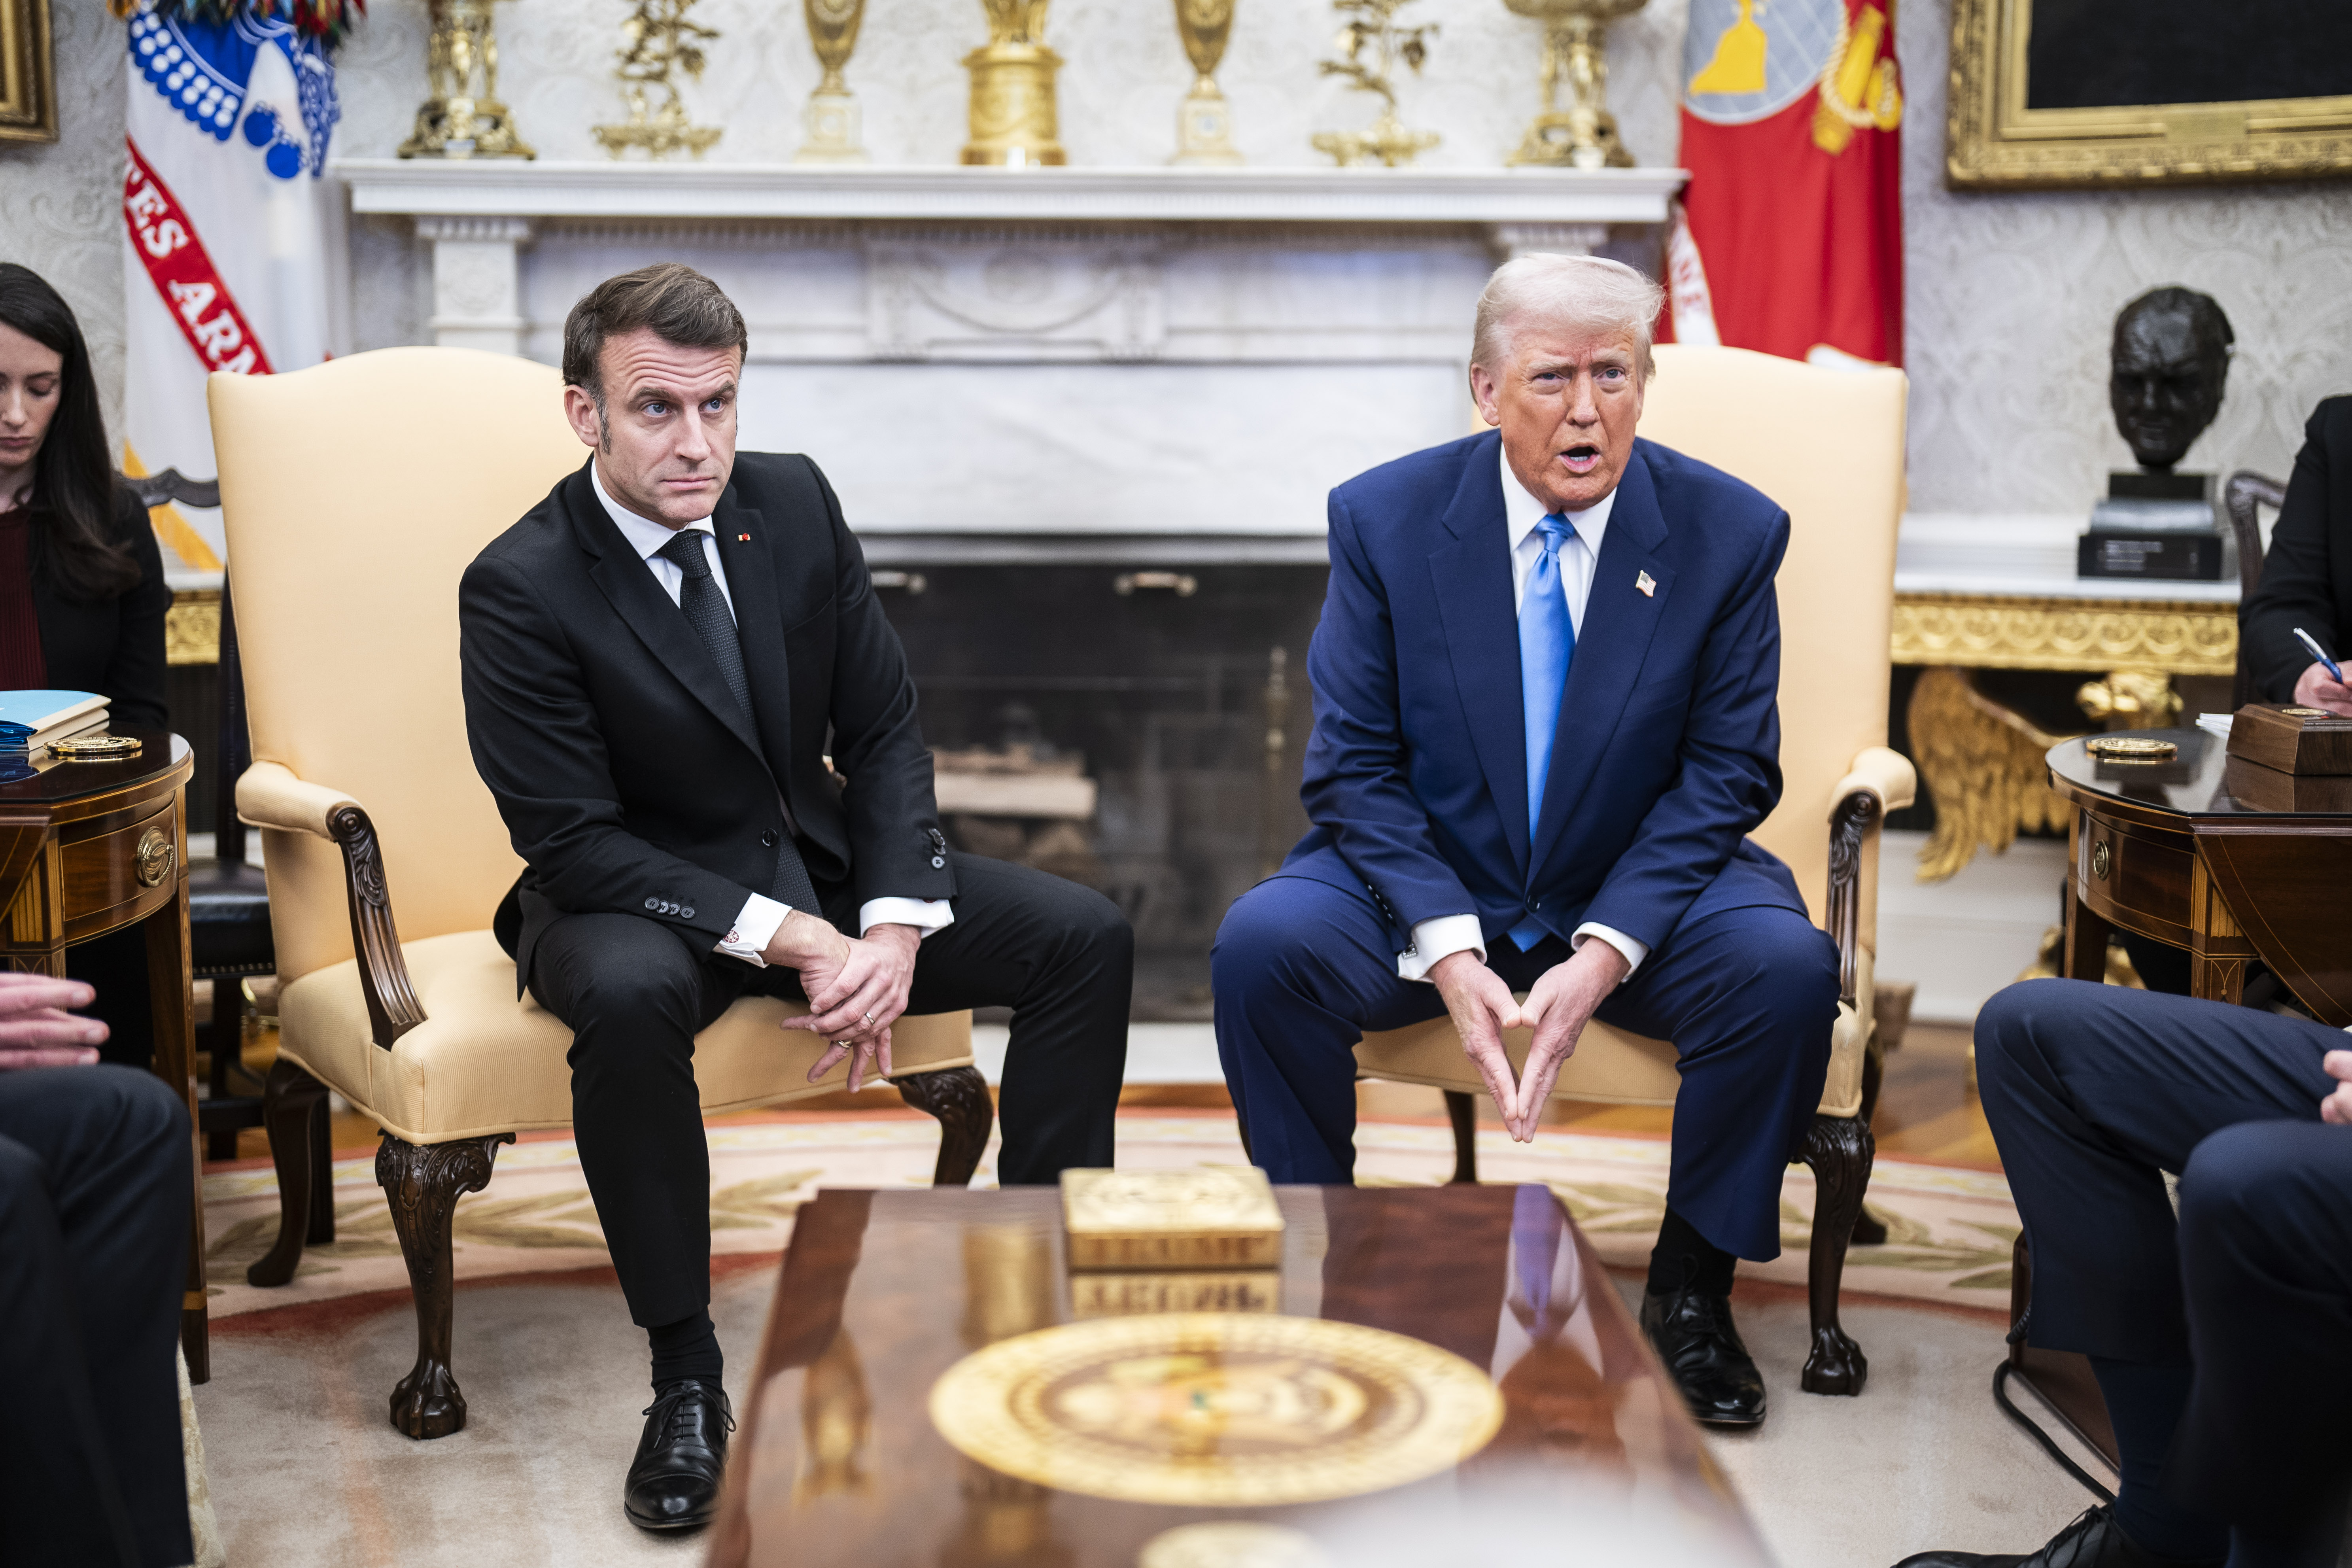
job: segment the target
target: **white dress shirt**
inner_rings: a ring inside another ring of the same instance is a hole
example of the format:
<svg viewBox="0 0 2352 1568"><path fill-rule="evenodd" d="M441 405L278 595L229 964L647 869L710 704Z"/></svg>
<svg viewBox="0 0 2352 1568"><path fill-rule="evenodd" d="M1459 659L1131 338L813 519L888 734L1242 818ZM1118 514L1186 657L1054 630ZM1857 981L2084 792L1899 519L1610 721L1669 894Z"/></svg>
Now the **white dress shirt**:
<svg viewBox="0 0 2352 1568"><path fill-rule="evenodd" d="M658 552L681 531L699 533L713 576L732 615L732 599L709 517L684 524L678 531L624 509L604 490L597 467L592 461L590 477L598 499L626 541L638 553L673 603L682 602L683 569ZM764 951L791 908L754 892L747 900L730 931L713 950L765 968ZM877 925L889 923L913 926L925 936L953 922L951 901L879 897L864 902L859 910L860 935ZM803 911L822 920L821 910Z"/></svg>
<svg viewBox="0 0 2352 1568"><path fill-rule="evenodd" d="M1561 513L1573 531L1558 551L1561 582L1573 632L1580 637L1585 609L1615 495L1614 489L1591 508ZM1542 540L1537 526L1552 510L1522 485L1498 449L1513 583L1515 612L1524 600L1527 582L1542 553ZM1412 943L1397 960L1400 977L1409 981L1427 981L1432 967L1455 952L1472 951L1485 963L1488 953L1477 915L1461 913L1421 921L1412 928ZM1579 949L1596 936L1617 949L1626 959L1628 979L1649 952L1646 944L1601 922L1586 921L1570 937L1571 947Z"/></svg>

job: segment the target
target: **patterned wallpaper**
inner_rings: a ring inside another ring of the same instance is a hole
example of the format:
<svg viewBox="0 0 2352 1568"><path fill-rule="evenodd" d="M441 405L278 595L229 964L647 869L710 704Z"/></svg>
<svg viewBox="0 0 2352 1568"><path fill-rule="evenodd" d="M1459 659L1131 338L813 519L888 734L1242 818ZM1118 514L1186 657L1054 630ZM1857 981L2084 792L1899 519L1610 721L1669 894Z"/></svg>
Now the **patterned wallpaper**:
<svg viewBox="0 0 2352 1568"><path fill-rule="evenodd" d="M56 144L0 142L0 259L31 267L58 289L75 310L93 353L110 427L119 423L123 354L122 222L121 216L125 53L123 25L110 17L103 0L51 0L61 136Z"/></svg>
<svg viewBox="0 0 2352 1568"><path fill-rule="evenodd" d="M2193 467L2286 472L2311 404L2352 384L2352 184L1985 195L1948 192L1941 176L1950 0L1905 0L1897 24L1906 86L1907 314L1912 379L1911 504L1918 511L2081 514L2126 453L2105 409L2105 342L2115 310L2145 288L2179 282L2214 293L2236 326L2239 351L2221 418L2189 458ZM58 283L81 314L112 394L120 374L121 267L114 199L122 91L121 32L100 0L54 0L66 136L55 148L0 147L0 258L30 264ZM1157 163L1173 144L1175 106L1190 79L1166 5L1147 0L1055 0L1046 35L1062 56L1062 137L1076 163ZM963 52L986 37L974 0L873 0L848 77L865 107L866 144L884 163L951 163L963 137ZM1459 166L1499 163L1536 106L1536 28L1495 0L1422 0L1419 11L1440 25L1426 78L1403 86L1403 116L1445 136L1428 163ZM1244 0L1222 72L1244 153L1257 163L1314 163L1307 135L1366 117L1310 65L1330 48L1331 16L1320 0ZM688 100L698 119L727 127L713 158L760 161L786 158L800 141L799 109L818 74L796 7L775 0L704 0L696 14L724 35ZM622 107L607 76L622 0L500 6L504 85L522 131L546 158L596 156L588 128ZM385 155L404 137L423 87L424 0L378 0L341 60L344 152ZM1686 0L1657 0L1612 32L1612 97L1629 145L1644 163L1669 162L1675 143L1675 93ZM352 226L352 345L364 349L425 336L425 258L402 222L364 219Z"/></svg>

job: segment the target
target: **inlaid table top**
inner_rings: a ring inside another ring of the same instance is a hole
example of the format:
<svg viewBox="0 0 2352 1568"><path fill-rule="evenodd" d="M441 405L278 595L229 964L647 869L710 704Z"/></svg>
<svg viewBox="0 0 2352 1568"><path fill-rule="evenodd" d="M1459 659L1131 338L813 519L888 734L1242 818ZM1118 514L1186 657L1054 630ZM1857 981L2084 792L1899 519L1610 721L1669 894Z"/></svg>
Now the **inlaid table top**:
<svg viewBox="0 0 2352 1568"><path fill-rule="evenodd" d="M2291 779L2263 767L2228 757L2225 739L2200 730L2167 729L2117 732L2132 738L2169 741L2178 746L2176 756L2153 763L2094 756L2086 748L2088 740L2115 737L2082 737L2063 742L2046 754L2055 788L2089 805L2093 796L2163 816L2186 818L2352 817L2352 781L2326 778Z"/></svg>
<svg viewBox="0 0 2352 1568"><path fill-rule="evenodd" d="M1279 1270L1147 1274L1074 1273L1066 1267L1059 1195L1052 1190L824 1191L800 1213L737 1436L709 1561L715 1564L1049 1565L1053 1568L1296 1568L1388 1560L1501 1561L1549 1552L1577 1535L1654 1563L1763 1563L1763 1550L1596 1256L1546 1188L1276 1188L1285 1226Z"/></svg>
<svg viewBox="0 0 2352 1568"><path fill-rule="evenodd" d="M192 768L188 742L163 729L114 725L106 733L139 739L142 743L140 752L121 759L66 760L45 755L34 762L0 759L0 806L57 806L134 789L185 765Z"/></svg>

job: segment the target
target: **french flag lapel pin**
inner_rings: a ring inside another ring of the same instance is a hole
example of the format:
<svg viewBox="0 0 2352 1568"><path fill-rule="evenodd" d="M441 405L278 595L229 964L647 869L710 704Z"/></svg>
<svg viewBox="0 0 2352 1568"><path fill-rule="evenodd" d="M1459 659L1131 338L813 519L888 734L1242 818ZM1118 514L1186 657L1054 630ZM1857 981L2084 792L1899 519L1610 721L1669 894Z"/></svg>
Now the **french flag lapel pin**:
<svg viewBox="0 0 2352 1568"><path fill-rule="evenodd" d="M1646 597L1654 597L1656 583L1645 570L1638 574L1635 584L1638 591Z"/></svg>

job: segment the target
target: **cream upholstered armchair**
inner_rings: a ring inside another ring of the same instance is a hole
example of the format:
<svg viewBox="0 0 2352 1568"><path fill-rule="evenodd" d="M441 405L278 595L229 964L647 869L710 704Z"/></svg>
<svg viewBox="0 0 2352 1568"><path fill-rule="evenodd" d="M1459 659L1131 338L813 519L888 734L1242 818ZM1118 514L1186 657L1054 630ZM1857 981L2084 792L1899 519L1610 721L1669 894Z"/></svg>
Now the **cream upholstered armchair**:
<svg viewBox="0 0 2352 1568"><path fill-rule="evenodd" d="M1895 370L1835 371L1740 350L1660 345L1639 433L1748 480L1791 515L1791 541L1777 580L1782 647L1780 700L1783 793L1779 805L1751 837L1790 866L1814 920L1835 940L1841 958L1841 1002L1826 1088L1801 1155L1815 1173L1819 1194L1809 1262L1812 1344L1801 1382L1810 1393L1859 1394L1867 1360L1838 1323L1838 1289L1847 1247L1859 1222L1874 1148L1869 1124L1880 1059L1872 1018L1877 832L1885 812L1911 804L1916 782L1911 763L1885 747L1893 563L1903 495L1905 377ZM1367 1035L1356 1051L1360 1075L1444 1089L1457 1146L1456 1181L1475 1181L1473 1110L1483 1085L1449 1022ZM1591 1023L1554 1087L1558 1099L1671 1106L1680 1083L1673 1045ZM1506 1041L1515 1067L1523 1065L1532 1034L1516 1030Z"/></svg>
<svg viewBox="0 0 2352 1568"><path fill-rule="evenodd" d="M276 1247L247 1276L257 1286L290 1279L305 1242L332 1239L332 1196L325 1163L323 1096L331 1088L383 1129L376 1167L409 1269L418 1319L418 1360L391 1395L392 1424L412 1437L438 1437L464 1426L467 1405L449 1367L453 1214L458 1197L487 1184L497 1147L524 1130L564 1127L572 1119L567 1027L517 991L514 966L488 927L520 866L494 803L469 760L459 683L457 585L471 558L584 458L563 416L557 372L521 359L457 349L404 348L361 354L286 375L213 377L209 393L244 656L255 763L237 784L238 813L263 831L279 984L280 1053L266 1086L265 1116L279 1178L283 1217ZM798 1007L747 996L697 1038L696 1074L706 1110L740 1110L836 1089L846 1063L813 1086L804 1080L824 1043L777 1025ZM985 1085L971 1065L970 1013L904 1018L893 1033L898 1091L944 1125L935 1181L960 1185L971 1178L993 1119Z"/></svg>

